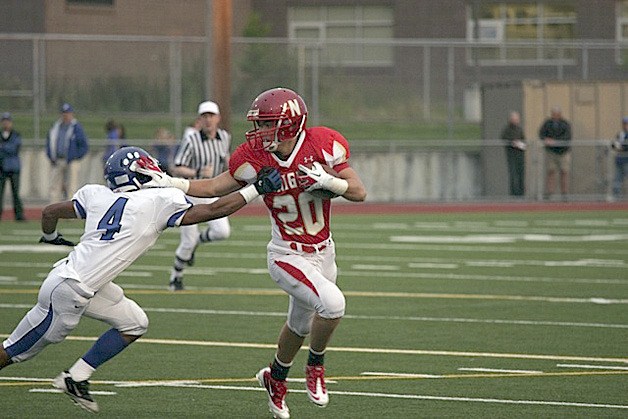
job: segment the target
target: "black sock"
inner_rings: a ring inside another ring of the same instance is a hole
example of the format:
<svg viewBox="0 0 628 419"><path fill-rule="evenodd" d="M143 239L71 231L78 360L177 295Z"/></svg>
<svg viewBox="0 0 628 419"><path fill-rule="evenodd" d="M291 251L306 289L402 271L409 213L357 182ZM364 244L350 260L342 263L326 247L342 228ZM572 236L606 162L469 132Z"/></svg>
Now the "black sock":
<svg viewBox="0 0 628 419"><path fill-rule="evenodd" d="M288 365L281 363L275 357L271 366L271 377L276 380L280 380L282 381L286 380L287 376L288 376L289 370L292 364Z"/></svg>
<svg viewBox="0 0 628 419"><path fill-rule="evenodd" d="M325 352L319 353L314 352L310 348L308 358L307 365L314 366L322 365L324 364L324 360Z"/></svg>

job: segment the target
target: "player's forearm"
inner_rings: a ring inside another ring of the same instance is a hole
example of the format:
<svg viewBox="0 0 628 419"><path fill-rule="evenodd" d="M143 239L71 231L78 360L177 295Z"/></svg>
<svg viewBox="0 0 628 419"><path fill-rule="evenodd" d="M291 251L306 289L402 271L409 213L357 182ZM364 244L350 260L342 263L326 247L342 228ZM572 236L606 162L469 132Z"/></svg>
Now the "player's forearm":
<svg viewBox="0 0 628 419"><path fill-rule="evenodd" d="M365 187L359 179L346 179L349 185L346 192L342 195L345 199L356 202L360 202L364 201L367 195Z"/></svg>
<svg viewBox="0 0 628 419"><path fill-rule="evenodd" d="M339 173L339 177L347 181L348 185L347 189L342 195L345 199L356 202L360 202L365 200L367 194L364 186L361 180L355 171L351 168L348 168Z"/></svg>
<svg viewBox="0 0 628 419"><path fill-rule="evenodd" d="M49 205L42 210L42 216L41 220L42 232L45 234L51 234L56 231L57 223L60 218L77 218L71 201L66 201Z"/></svg>
<svg viewBox="0 0 628 419"><path fill-rule="evenodd" d="M182 220L182 225L187 225L200 223L224 217L230 215L245 206L246 204L259 196L259 194L252 184L235 193L222 197L213 203L196 205L189 209Z"/></svg>
<svg viewBox="0 0 628 419"><path fill-rule="evenodd" d="M186 193L191 196L200 197L213 197L224 196L241 188L241 186L228 172L224 172L214 178L195 180L190 182L189 188Z"/></svg>

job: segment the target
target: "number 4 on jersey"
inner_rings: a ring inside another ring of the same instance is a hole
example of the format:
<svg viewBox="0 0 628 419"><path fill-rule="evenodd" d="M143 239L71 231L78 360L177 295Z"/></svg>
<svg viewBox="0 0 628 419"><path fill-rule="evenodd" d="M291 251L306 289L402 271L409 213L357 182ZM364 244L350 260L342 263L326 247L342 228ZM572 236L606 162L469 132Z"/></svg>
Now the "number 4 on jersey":
<svg viewBox="0 0 628 419"><path fill-rule="evenodd" d="M106 232L102 234L100 240L112 240L115 233L119 233L122 226L120 223L125 206L128 200L128 198L119 197L102 217L98 224L97 228L100 229L106 230Z"/></svg>

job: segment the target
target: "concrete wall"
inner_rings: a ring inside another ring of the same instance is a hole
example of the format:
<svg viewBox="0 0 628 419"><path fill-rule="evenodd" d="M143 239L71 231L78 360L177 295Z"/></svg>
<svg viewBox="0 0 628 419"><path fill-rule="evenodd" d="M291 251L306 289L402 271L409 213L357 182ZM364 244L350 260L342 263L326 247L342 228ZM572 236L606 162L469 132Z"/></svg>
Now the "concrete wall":
<svg viewBox="0 0 628 419"><path fill-rule="evenodd" d="M481 197L481 178L479 157L476 153L454 152L435 152L394 153L354 153L351 158L352 165L360 174L369 193L368 200L372 202L382 201L388 202L446 201L469 200ZM22 150L21 155L22 162L21 195L26 204L38 204L47 203L50 177L50 166L44 150L30 147ZM92 150L81 163L81 178L87 183L104 183L102 173L101 150ZM5 208L11 205L8 186L5 195Z"/></svg>

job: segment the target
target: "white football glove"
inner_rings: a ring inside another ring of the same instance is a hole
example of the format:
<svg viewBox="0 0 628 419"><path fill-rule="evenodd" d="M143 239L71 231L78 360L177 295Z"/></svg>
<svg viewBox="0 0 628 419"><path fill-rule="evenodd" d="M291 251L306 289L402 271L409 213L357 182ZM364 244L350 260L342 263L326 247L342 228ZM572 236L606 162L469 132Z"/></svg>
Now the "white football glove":
<svg viewBox="0 0 628 419"><path fill-rule="evenodd" d="M137 160L129 165L130 170L151 177L152 181L142 184L147 187L173 187L181 190L186 194L190 185L189 180L185 179L172 177L167 174L166 173L148 169L140 166Z"/></svg>
<svg viewBox="0 0 628 419"><path fill-rule="evenodd" d="M348 182L345 180L334 176L327 173L319 162L314 162L311 169L303 165L298 165L299 169L303 174L299 177L299 181L304 190L309 192L318 189L323 189L331 191L338 195L343 195L349 187Z"/></svg>

